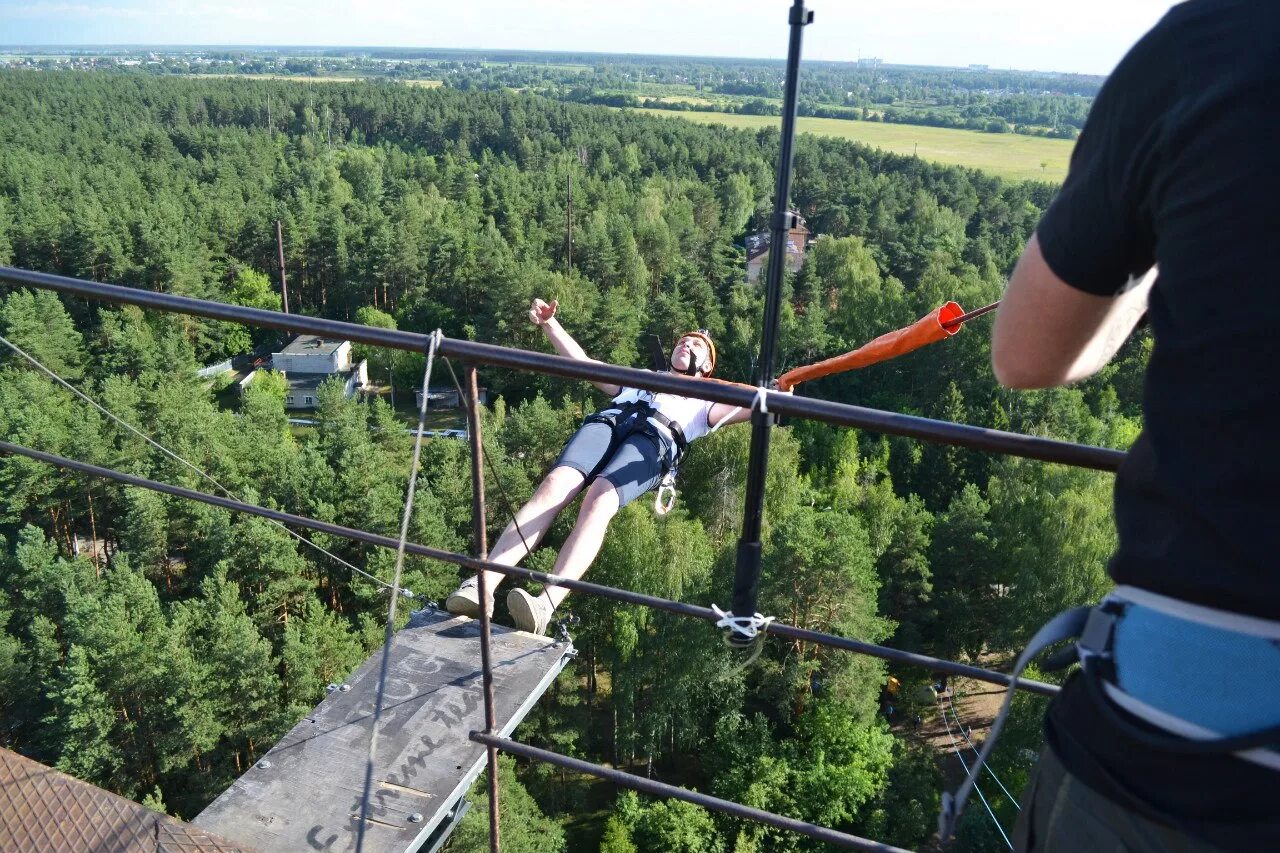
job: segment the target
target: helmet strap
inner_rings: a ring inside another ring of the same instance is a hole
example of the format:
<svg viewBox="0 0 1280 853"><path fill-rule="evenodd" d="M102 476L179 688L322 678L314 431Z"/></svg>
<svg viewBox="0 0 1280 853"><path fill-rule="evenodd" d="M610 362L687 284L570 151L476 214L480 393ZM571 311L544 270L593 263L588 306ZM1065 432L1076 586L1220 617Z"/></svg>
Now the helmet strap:
<svg viewBox="0 0 1280 853"><path fill-rule="evenodd" d="M691 354L688 367L681 371L676 368L673 361L671 364L672 369L685 375L692 377L698 376L701 372L697 355Z"/></svg>

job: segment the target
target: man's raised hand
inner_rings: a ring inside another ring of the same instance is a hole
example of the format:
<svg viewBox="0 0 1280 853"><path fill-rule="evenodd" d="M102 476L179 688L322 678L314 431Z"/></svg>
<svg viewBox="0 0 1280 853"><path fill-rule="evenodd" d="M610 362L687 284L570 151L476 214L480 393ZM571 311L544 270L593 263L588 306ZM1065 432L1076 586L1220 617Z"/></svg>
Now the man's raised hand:
<svg viewBox="0 0 1280 853"><path fill-rule="evenodd" d="M554 318L558 305L558 300L553 300L550 304L539 298L535 298L530 308L529 315L531 322L535 325L540 326Z"/></svg>

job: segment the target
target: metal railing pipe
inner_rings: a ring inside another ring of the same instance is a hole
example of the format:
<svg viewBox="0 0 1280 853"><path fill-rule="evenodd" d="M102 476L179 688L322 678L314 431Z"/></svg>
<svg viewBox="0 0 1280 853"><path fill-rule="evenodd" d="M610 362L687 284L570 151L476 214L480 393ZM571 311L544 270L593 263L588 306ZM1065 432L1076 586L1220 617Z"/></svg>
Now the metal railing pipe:
<svg viewBox="0 0 1280 853"><path fill-rule="evenodd" d="M841 832L804 821L776 814L712 796L566 756L504 738L492 736L481 732L471 732L471 740L526 758L547 763L577 772L585 773L655 797L679 800L741 819L749 820L806 836L827 843L850 849L888 853L909 853L900 848Z"/></svg>
<svg viewBox="0 0 1280 853"><path fill-rule="evenodd" d="M477 372L473 365L468 365L465 370L466 384L465 404L467 408L468 426L471 460L473 549L477 558L483 560L488 558L487 537L487 517L482 463L483 447ZM497 732L496 713L491 656L491 616L488 604L490 598L485 571L477 572L477 589L480 601L481 654L486 734L493 734ZM494 747L487 747L488 779L489 845L490 853L500 853L501 843L497 751Z"/></svg>
<svg viewBox="0 0 1280 853"><path fill-rule="evenodd" d="M399 542L394 538L176 486L0 441L0 453L21 456L63 468L182 498L188 499L375 546L396 549ZM583 581L562 578L523 568L508 566L420 544L406 543L406 553L462 566L477 572L488 570L509 576L551 585L559 585L573 591L647 607L714 623L720 618L712 609ZM1008 687L1012 680L1004 673L775 622L770 624L767 634L780 636L863 654L898 663L927 667L933 670ZM1051 696L1060 690L1056 685L1020 678L1016 687L1032 693Z"/></svg>
<svg viewBox="0 0 1280 853"><path fill-rule="evenodd" d="M767 394L768 411L781 415L818 420L832 424L1043 461L1115 472L1126 455L1122 451L931 419L772 391ZM0 282L52 290L99 301L127 304L225 321L346 339L367 344L424 353L430 336L407 331L376 328L353 323L245 307L0 266ZM560 356L445 337L436 350L440 355L481 364L526 370L580 380L609 383L692 397L749 408L755 400L755 391L745 386L595 362L582 362Z"/></svg>

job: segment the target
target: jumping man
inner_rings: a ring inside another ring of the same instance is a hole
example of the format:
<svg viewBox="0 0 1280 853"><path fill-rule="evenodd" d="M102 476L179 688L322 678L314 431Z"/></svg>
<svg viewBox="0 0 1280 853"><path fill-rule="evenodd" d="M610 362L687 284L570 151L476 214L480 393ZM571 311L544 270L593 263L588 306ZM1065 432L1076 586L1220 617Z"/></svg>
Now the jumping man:
<svg viewBox="0 0 1280 853"><path fill-rule="evenodd" d="M566 444L555 465L495 544L488 559L513 567L539 544L557 514L586 489L576 524L559 553L552 574L573 580L582 578L597 555L609 523L622 507L659 485L666 474L677 466L688 443L711 432L712 428L748 420L751 411L707 401L596 382L592 384L614 399L609 407L588 417ZM515 588L507 595L507 605L519 629L544 634L553 612L570 591L550 584L539 597ZM716 349L708 333L696 330L679 337L669 359L669 371L693 377L709 377L716 365ZM530 321L543 329L557 353L576 360L596 363L554 318L559 302L535 299L529 313ZM465 581L445 602L449 613L477 617L481 611L477 577ZM486 589L493 591L505 577L500 572L486 573Z"/></svg>

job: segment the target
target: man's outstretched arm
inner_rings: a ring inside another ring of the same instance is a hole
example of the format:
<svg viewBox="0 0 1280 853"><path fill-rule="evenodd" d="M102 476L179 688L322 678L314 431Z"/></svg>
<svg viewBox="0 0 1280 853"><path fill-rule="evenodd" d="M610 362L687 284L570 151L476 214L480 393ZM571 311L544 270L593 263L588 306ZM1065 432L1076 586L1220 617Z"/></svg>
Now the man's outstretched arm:
<svg viewBox="0 0 1280 853"><path fill-rule="evenodd" d="M1077 289L1058 277L1045 261L1037 237L1033 235L1013 272L1000 305L992 335L992 363L998 381L1006 387L1024 389L1052 387L1078 381L1093 375L1114 355L1146 311L1149 293L1157 275L1154 266L1143 278L1115 296L1099 296Z"/></svg>
<svg viewBox="0 0 1280 853"><path fill-rule="evenodd" d="M558 299L548 303L537 297L533 302L529 314L531 322L542 327L555 350L561 355L575 360L594 363L602 363L587 355L584 349L577 342L559 323L555 316L558 305ZM615 396L622 390L617 385L592 381L594 386L609 396Z"/></svg>

